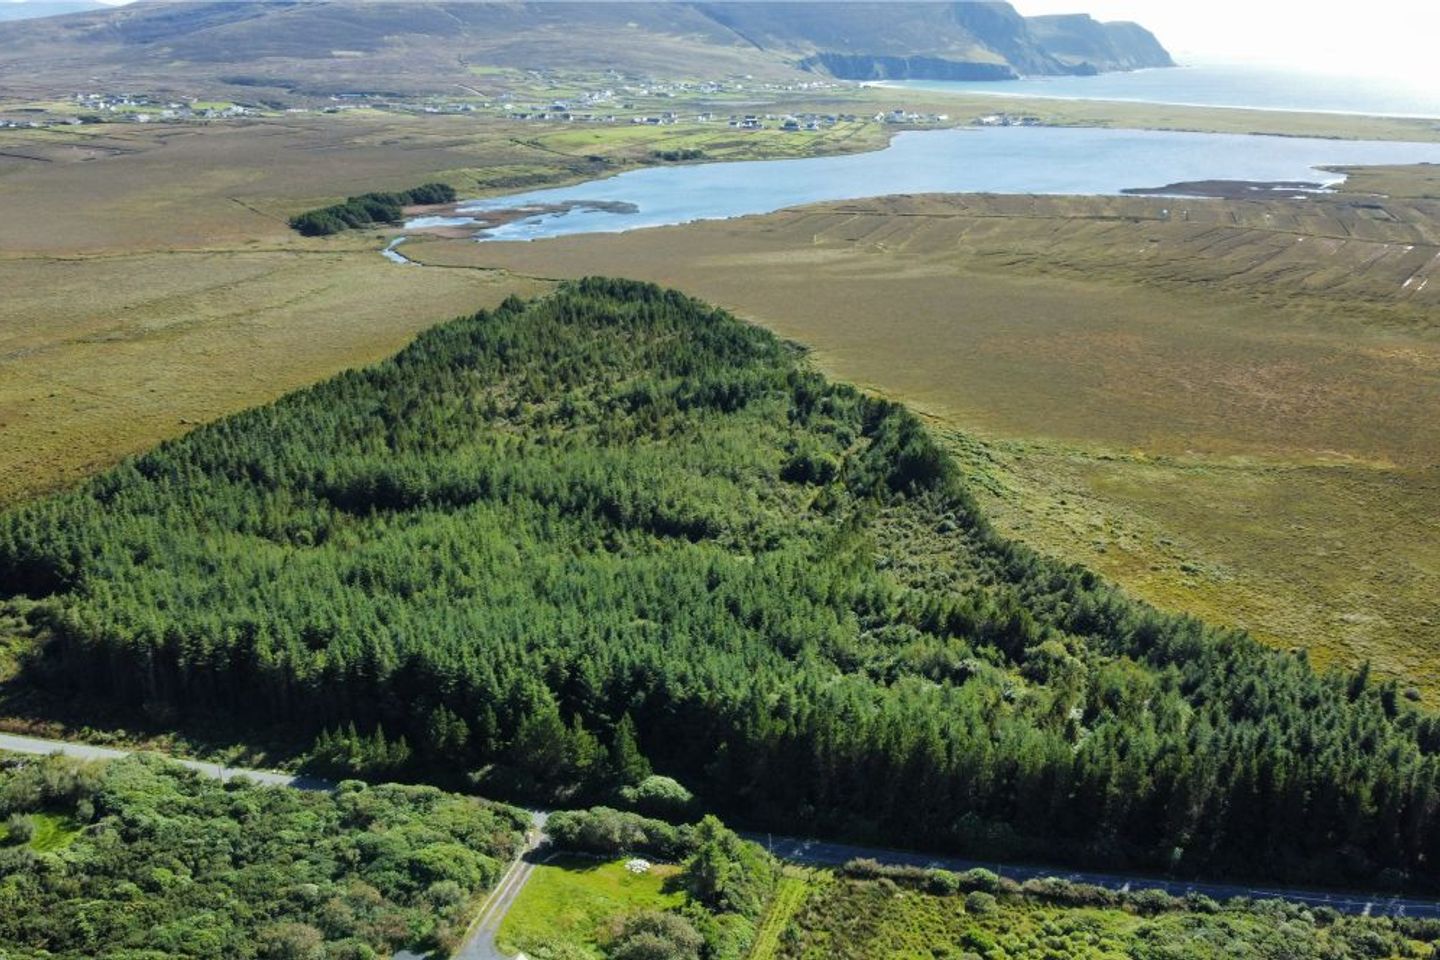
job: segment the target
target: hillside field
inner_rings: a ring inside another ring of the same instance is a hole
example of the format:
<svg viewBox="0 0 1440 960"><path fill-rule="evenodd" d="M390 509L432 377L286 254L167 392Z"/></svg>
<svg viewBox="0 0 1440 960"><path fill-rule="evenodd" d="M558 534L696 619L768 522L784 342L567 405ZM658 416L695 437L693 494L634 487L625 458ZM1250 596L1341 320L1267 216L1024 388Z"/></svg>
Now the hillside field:
<svg viewBox="0 0 1440 960"><path fill-rule="evenodd" d="M1057 562L997 532L974 499L971 479L907 408L824 379L793 346L686 295L627 280L589 278L527 303L517 298L429 330L396 356L194 431L64 492L0 513L0 600L20 672L6 687L116 711L167 729L230 728L313 739L305 759L319 775L417 778L555 806L603 800L657 772L676 779L705 808L769 829L965 851L973 856L1082 862L1198 876L1245 876L1432 888L1440 716L1407 704L1396 684L1360 672L1316 671L1304 656L1272 651L1246 636L1138 604L1086 569Z"/></svg>
<svg viewBox="0 0 1440 960"><path fill-rule="evenodd" d="M925 411L972 470L987 507L1005 529L1045 549L1098 570L1151 601L1246 629L1279 648L1307 647L1318 663L1373 664L1424 693L1437 690L1440 635L1440 422L1432 415L1440 401L1440 280L1422 284L1440 262L1434 200L1341 198L1303 203L1099 198L912 198L827 205L728 222L520 244L415 241L407 253L428 264L504 269L518 276L553 277L618 272L692 290L811 348L823 369Z"/></svg>
<svg viewBox="0 0 1440 960"><path fill-rule="evenodd" d="M490 273L393 270L375 255L388 239L379 231L322 240L300 239L284 225L288 216L355 193L408 188L433 178L447 181L469 197L577 181L653 161L656 150L699 149L708 160L753 159L878 148L893 128L871 123L800 135L771 130L742 134L714 125L592 127L509 123L495 119L355 111L341 116L291 115L214 124L103 125L0 132L0 187L7 192L0 222L0 398L0 503L75 482L116 458L349 366L384 357L420 330L465 308L543 289L545 284ZM911 109L949 113L958 121L999 109L1034 114L1051 123L1413 139L1440 137L1440 131L1416 121L1108 103L1075 103L907 92L903 101ZM895 106L895 91L852 87L807 99L791 93L769 105L772 110L874 111ZM757 105L695 100L639 102L640 109L752 110ZM534 77L523 79L529 96L544 97L547 88ZM602 79L587 74L562 81L579 90Z"/></svg>
<svg viewBox="0 0 1440 960"><path fill-rule="evenodd" d="M381 262L385 230L310 241L285 228L287 216L350 194L445 179L469 197L568 182L651 162L661 149L701 150L707 159L743 159L877 148L889 133L881 124L844 125L819 134L740 134L718 125L591 127L356 111L342 116L300 115L208 125L114 125L0 132L0 183L8 190L0 253L0 504L75 483L123 456L347 367L384 357L422 329L459 311L549 289L552 279L596 268L686 285L811 346L828 370L909 401L966 440L996 520L1043 548L1096 567L1147 599L1247 627L1277 646L1308 645L1320 662L1370 660L1426 692L1435 688L1434 447L1432 301L1440 284L1399 299L1408 257L1395 245L1419 239L1414 212L1434 193L1433 175L1415 169L1360 173L1354 188L1417 198L1388 205L1398 220L1292 216L1285 229L1254 229L1270 211L1251 204L1249 222L1213 226L1208 246L1155 222L1153 200L1059 202L1047 210L1001 199L948 205L946 227L881 206L608 238L496 254L496 248L412 243L417 255L437 265L515 268L422 270ZM1391 137L1440 135L1412 120L907 94L907 105L963 117L997 109L1036 113L1049 122ZM773 107L859 111L893 104L895 91L853 88ZM1309 232L1338 252L1317 267L1292 240ZM900 304L904 335L872 322ZM983 350L954 351L954 337L978 334ZM1088 332L1055 339L1080 316Z"/></svg>

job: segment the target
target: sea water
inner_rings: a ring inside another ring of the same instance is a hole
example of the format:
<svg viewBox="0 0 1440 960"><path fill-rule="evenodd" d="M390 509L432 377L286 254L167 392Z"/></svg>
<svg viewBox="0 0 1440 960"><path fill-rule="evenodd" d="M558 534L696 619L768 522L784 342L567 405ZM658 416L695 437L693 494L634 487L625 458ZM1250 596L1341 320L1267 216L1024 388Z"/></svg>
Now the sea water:
<svg viewBox="0 0 1440 960"><path fill-rule="evenodd" d="M1440 118L1440 68L1428 82L1377 77L1355 77L1246 65L1195 65L1102 74L1088 77L1029 77L1011 81L980 82L920 81L888 81L877 85L901 90L910 89L1058 99L1126 101L1185 105L1413 117Z"/></svg>

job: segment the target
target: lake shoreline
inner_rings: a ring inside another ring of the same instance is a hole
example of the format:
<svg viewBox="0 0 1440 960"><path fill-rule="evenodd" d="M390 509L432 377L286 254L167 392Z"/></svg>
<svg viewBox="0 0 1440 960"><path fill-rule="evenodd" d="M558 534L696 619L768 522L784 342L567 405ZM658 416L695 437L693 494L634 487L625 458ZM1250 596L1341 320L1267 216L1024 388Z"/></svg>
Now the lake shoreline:
<svg viewBox="0 0 1440 960"><path fill-rule="evenodd" d="M1334 193L1335 181L1328 184L1312 181L1252 181L1230 180L1198 180L1173 183L1158 187L1126 188L1120 192L1125 196L1180 197L1195 199L1261 200L1287 199L1304 200L1315 195L1329 195Z"/></svg>
<svg viewBox="0 0 1440 960"><path fill-rule="evenodd" d="M795 159L734 161L677 166L647 166L568 186L497 197L466 200L406 222L404 232L487 241L528 240L581 233L610 232L761 214L813 203L921 193L1098 196L1120 196L1131 192L1223 197L1300 196L1344 181L1337 168L1440 162L1440 144L1397 141L1342 141L1314 138L1075 127L1016 126L900 132L881 150Z"/></svg>

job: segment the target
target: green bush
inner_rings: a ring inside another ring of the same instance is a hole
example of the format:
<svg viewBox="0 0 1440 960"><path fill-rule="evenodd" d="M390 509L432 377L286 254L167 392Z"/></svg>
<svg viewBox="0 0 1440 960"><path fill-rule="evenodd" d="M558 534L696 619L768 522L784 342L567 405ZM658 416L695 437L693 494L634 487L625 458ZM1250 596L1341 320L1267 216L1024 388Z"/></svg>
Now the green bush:
<svg viewBox="0 0 1440 960"><path fill-rule="evenodd" d="M939 896L947 896L959 893L961 889L961 880L955 873L944 870L932 870L927 877L925 887L928 893Z"/></svg>
<svg viewBox="0 0 1440 960"><path fill-rule="evenodd" d="M72 960L106 957L184 957L190 960L367 960L404 948L450 944L469 921L465 906L499 875L499 863L517 852L524 813L423 787L346 785L334 794L221 782L154 756L138 755L94 767L55 757L0 772L0 795L11 797L49 791L69 798L52 805L51 812L66 816L83 801L94 806L95 821L59 854L36 854L24 849L0 849L0 955Z"/></svg>
<svg viewBox="0 0 1440 960"><path fill-rule="evenodd" d="M29 844L35 833L35 823L30 817L17 813L12 815L6 820L4 841L11 845L21 846Z"/></svg>
<svg viewBox="0 0 1440 960"><path fill-rule="evenodd" d="M982 916L995 912L998 903L994 895L981 891L973 891L965 896L965 908L967 912Z"/></svg>
<svg viewBox="0 0 1440 960"><path fill-rule="evenodd" d="M1141 914L1150 915L1175 909L1180 902L1163 890L1153 889L1145 889L1129 893L1126 898L1126 902Z"/></svg>
<svg viewBox="0 0 1440 960"><path fill-rule="evenodd" d="M673 778L657 775L651 775L635 785L621 788L620 794L625 803L646 815L674 821L692 814L696 811L694 794Z"/></svg>
<svg viewBox="0 0 1440 960"><path fill-rule="evenodd" d="M960 874L958 879L961 889L994 893L1000 889L1000 877L992 871L982 868L973 868Z"/></svg>
<svg viewBox="0 0 1440 960"><path fill-rule="evenodd" d="M625 919L617 936L607 952L613 960L699 960L704 940L691 922L679 914L647 910L632 915Z"/></svg>

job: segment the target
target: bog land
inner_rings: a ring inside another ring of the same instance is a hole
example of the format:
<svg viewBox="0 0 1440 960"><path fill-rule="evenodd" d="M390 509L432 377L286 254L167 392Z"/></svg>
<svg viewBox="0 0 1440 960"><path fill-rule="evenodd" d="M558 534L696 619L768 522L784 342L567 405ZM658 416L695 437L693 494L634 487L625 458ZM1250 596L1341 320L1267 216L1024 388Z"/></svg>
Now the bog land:
<svg viewBox="0 0 1440 960"><path fill-rule="evenodd" d="M1346 195L1302 202L1199 201L1147 198L913 197L816 206L735 221L522 244L416 241L406 251L423 263L503 269L519 276L548 278L621 272L692 291L811 347L824 370L924 409L964 456L988 497L988 509L1006 529L1063 557L1088 564L1156 603L1245 628L1279 647L1307 647L1320 663L1370 661L1426 691L1440 683L1433 658L1440 615L1440 533L1432 508L1440 494L1440 430L1431 414L1440 400L1440 281L1427 282L1440 261L1434 201Z"/></svg>
<svg viewBox="0 0 1440 960"><path fill-rule="evenodd" d="M1322 662L1370 660L1428 691L1440 688L1434 657L1440 570L1434 512L1440 444L1434 419L1440 352L1433 320L1440 282L1424 283L1435 260L1435 177L1432 169L1367 171L1351 179L1358 196L1330 202L1190 202L1188 218L1157 216L1162 199L925 198L844 204L739 221L519 247L413 240L406 250L435 269L390 266L377 256L384 230L308 240L287 229L289 215L359 193L442 179L470 197L577 181L655 161L657 150L700 150L706 159L740 159L873 149L897 128L865 121L814 133L738 132L722 124L589 127L357 111L199 124L121 124L0 131L0 285L0 504L69 484L126 455L344 368L381 358L433 323L578 274L604 272L675 284L809 345L825 370L908 401L931 414L985 482L992 512L1009 530L1064 557L1085 562L1157 603L1246 627L1279 646L1309 646ZM1001 109L1054 123L1413 139L1440 137L1432 122L1194 108L906 94L908 108L948 113L952 123ZM747 110L848 110L894 105L897 91L856 89Z"/></svg>

